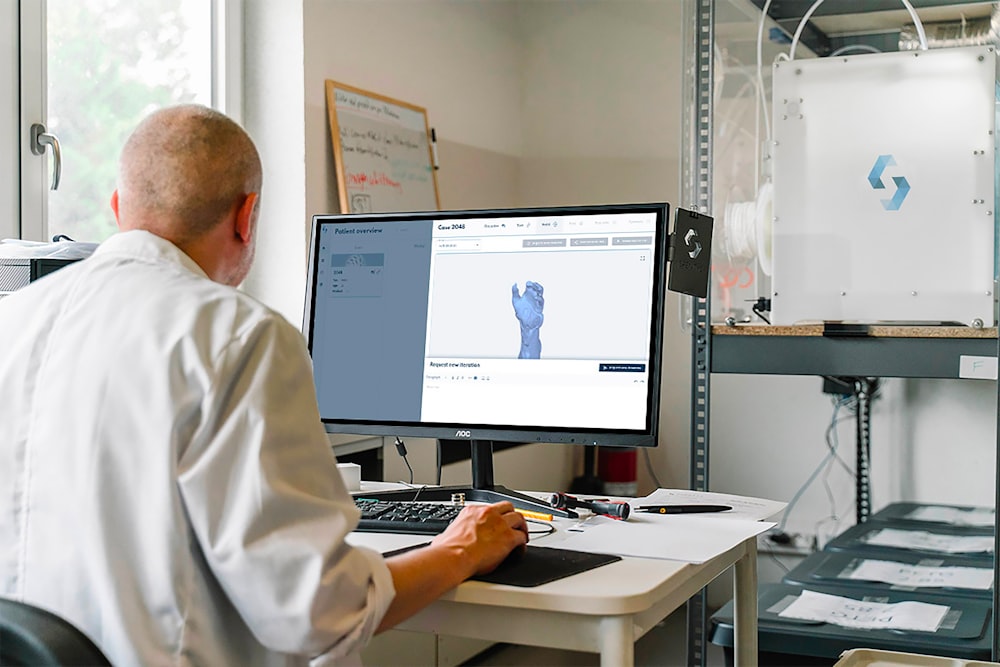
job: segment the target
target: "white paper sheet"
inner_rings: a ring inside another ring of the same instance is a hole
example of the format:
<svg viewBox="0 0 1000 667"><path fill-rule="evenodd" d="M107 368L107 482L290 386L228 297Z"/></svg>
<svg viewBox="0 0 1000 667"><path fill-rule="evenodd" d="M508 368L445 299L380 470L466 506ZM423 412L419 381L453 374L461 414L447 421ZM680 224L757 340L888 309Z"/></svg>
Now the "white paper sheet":
<svg viewBox="0 0 1000 667"><path fill-rule="evenodd" d="M918 521L938 522L964 526L975 526L982 527L993 526L995 522L995 511L988 509L964 509L952 507L936 506L926 506L915 509L903 518Z"/></svg>
<svg viewBox="0 0 1000 667"><path fill-rule="evenodd" d="M633 509L627 522L600 516L585 515L570 523L560 519L556 521L557 532L544 538L544 545L575 550L638 557L683 561L696 564L706 562L747 540L772 528L776 524L759 520L781 511L787 503L743 496L661 488L643 498L617 498L629 502ZM656 514L635 511L638 506L659 504L719 504L731 506L733 510L718 513Z"/></svg>
<svg viewBox="0 0 1000 667"><path fill-rule="evenodd" d="M957 566L937 567L914 565L890 561L865 559L846 577L850 579L881 582L893 585L915 587L941 587L986 590L991 589L993 578L993 569L984 568Z"/></svg>
<svg viewBox="0 0 1000 667"><path fill-rule="evenodd" d="M638 513L632 515L626 522L598 516L567 524L567 528L544 538L544 545L574 550L628 556L675 560L696 563L703 563L725 552L746 540L773 527L774 523L734 519L723 519L711 514L665 515Z"/></svg>
<svg viewBox="0 0 1000 667"><path fill-rule="evenodd" d="M701 504L729 505L733 510L719 513L696 515L683 515L687 517L698 516L702 518L741 519L755 521L767 519L779 513L786 507L787 503L751 497L709 492L701 492L689 490L660 488L643 498L628 500L633 510L642 505L668 505Z"/></svg>
<svg viewBox="0 0 1000 667"><path fill-rule="evenodd" d="M946 553L978 553L993 552L994 536L959 536L942 534L925 531L913 531L887 528L871 532L866 541L869 545L916 549Z"/></svg>
<svg viewBox="0 0 1000 667"><path fill-rule="evenodd" d="M790 605L778 614L782 617L824 622L844 627L856 628L910 630L933 632L937 630L950 607L913 601L906 601L892 604L860 601L854 599L803 590L800 596Z"/></svg>

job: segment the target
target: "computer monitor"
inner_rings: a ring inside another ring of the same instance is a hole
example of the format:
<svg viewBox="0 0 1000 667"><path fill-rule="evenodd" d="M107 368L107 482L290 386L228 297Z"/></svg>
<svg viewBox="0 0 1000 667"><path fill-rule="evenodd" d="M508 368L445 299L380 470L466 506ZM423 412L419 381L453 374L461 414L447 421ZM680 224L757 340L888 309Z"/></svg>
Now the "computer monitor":
<svg viewBox="0 0 1000 667"><path fill-rule="evenodd" d="M663 311L669 241L669 204L642 204L405 213L318 215L313 218L304 329L312 358L320 413L327 432L463 440L472 443L473 486L461 489L469 500L511 499L517 506L552 511L547 505L493 483L492 442L531 442L640 447L657 445ZM443 487L394 494L402 498L448 499L457 488Z"/></svg>

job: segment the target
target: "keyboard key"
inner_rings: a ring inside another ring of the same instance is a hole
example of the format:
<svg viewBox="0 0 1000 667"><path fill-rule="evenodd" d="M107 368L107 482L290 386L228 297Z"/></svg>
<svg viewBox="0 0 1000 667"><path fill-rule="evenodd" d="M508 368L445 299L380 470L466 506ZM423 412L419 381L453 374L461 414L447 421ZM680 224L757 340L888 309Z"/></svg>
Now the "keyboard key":
<svg viewBox="0 0 1000 667"><path fill-rule="evenodd" d="M361 511L361 518L356 531L436 535L444 530L457 517L463 506L438 503L396 500L384 500L354 497L355 504Z"/></svg>

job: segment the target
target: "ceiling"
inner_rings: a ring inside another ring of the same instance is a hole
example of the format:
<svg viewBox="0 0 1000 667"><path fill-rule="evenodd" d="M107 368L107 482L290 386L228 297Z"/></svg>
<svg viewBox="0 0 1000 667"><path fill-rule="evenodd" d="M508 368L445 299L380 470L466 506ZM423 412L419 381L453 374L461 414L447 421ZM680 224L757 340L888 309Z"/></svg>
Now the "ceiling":
<svg viewBox="0 0 1000 667"><path fill-rule="evenodd" d="M896 39L891 36L899 33L904 26L914 24L902 0L827 0L817 7L801 36L802 43L820 56L826 55L847 42L872 41L882 50ZM925 27L931 23L958 22L989 17L996 2L982 0L909 0ZM791 36L795 31L801 19L813 4L815 0L772 0L767 14ZM750 0L759 9L763 8L766 0Z"/></svg>

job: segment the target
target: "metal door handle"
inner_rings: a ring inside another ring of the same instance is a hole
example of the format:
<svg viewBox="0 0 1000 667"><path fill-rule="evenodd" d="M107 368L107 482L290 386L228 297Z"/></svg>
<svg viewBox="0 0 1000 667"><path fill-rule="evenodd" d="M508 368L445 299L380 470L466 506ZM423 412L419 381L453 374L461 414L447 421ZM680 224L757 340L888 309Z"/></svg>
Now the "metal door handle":
<svg viewBox="0 0 1000 667"><path fill-rule="evenodd" d="M46 129L44 124L36 123L31 126L31 139L30 144L32 153L39 156L44 155L47 146L51 146L53 150L53 166L50 190L57 190L61 177L61 150L58 138L54 135L45 131Z"/></svg>

